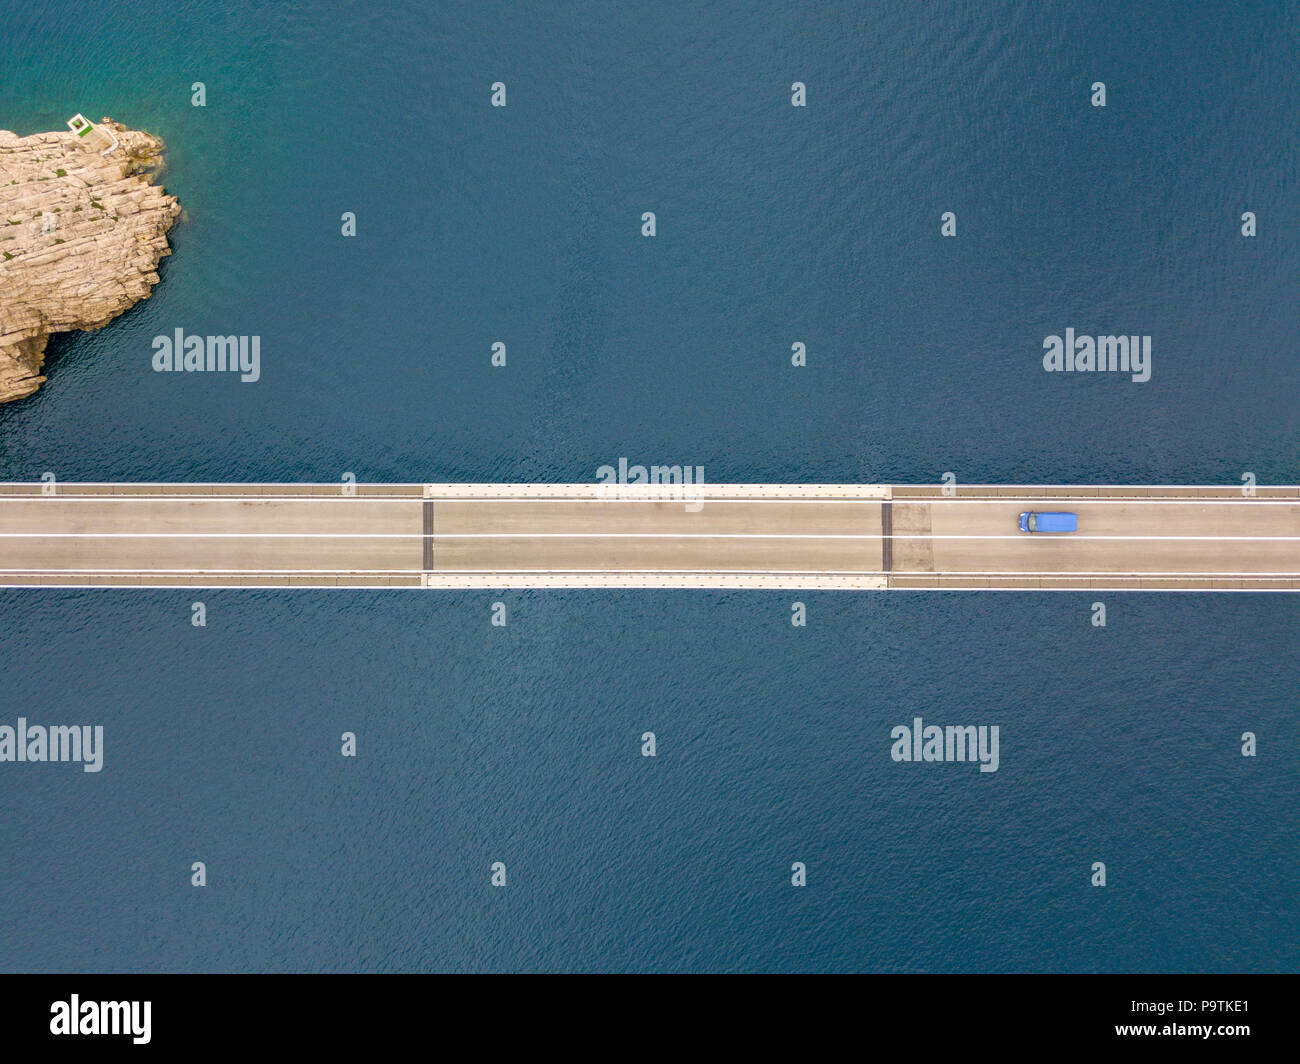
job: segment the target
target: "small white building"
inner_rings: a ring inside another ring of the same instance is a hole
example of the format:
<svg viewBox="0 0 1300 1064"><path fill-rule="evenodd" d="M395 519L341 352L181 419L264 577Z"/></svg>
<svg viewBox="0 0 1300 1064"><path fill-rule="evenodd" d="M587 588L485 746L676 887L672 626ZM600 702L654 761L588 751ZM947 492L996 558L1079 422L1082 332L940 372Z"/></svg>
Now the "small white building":
<svg viewBox="0 0 1300 1064"><path fill-rule="evenodd" d="M77 113L67 121L69 129L80 138L87 147L93 150L99 150L101 154L106 155L118 146L118 141L112 131L99 126L87 119L82 113Z"/></svg>

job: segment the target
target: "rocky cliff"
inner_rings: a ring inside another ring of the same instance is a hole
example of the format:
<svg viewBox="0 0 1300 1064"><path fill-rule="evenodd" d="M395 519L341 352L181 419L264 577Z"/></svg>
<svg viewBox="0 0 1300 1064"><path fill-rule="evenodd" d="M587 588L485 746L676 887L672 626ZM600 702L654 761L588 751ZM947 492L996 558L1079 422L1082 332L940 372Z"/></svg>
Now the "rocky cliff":
<svg viewBox="0 0 1300 1064"><path fill-rule="evenodd" d="M150 172L161 163L162 140L104 118L88 135L54 132L22 137L0 129L0 403L33 394L45 379L40 373L48 336L57 332L99 328L151 293L160 259L170 253L166 234L182 210L176 199L151 183Z"/></svg>

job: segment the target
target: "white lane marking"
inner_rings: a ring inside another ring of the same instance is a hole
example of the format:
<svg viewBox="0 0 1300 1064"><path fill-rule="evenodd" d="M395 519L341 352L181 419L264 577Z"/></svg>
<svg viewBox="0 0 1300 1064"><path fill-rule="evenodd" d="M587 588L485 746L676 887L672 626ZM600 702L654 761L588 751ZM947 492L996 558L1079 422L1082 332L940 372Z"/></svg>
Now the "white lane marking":
<svg viewBox="0 0 1300 1064"><path fill-rule="evenodd" d="M161 486L233 487L240 488L254 486L279 487L319 487L340 488L340 481L316 482L306 481L236 482L190 481L111 481L107 482L67 480L62 483L90 486L106 486L125 485L150 487ZM563 488L599 486L600 482L532 482L498 481L417 482L396 481L392 482L358 482L357 487L407 488L438 487L530 487ZM840 488L882 486L940 490L945 485L935 482L892 482L883 484L852 482L754 482L717 482L721 486ZM1028 486L1072 489L1099 486L1092 484L1050 482L1039 485L1019 483L968 482L955 484L960 491L977 488L1024 487ZM1128 482L1104 486L1124 488L1158 487L1187 489L1196 488L1224 488L1225 484L1200 484L1172 483L1147 485ZM40 486L40 481L0 481L0 486Z"/></svg>
<svg viewBox="0 0 1300 1064"><path fill-rule="evenodd" d="M217 538L246 539L277 538L300 539L406 539L419 540L425 538L422 533L359 533L285 532L118 532L57 532L32 531L28 532L0 532L0 538L37 539L64 538L84 538L101 539L124 538L159 539L204 539Z"/></svg>
<svg viewBox="0 0 1300 1064"><path fill-rule="evenodd" d="M254 568L232 569L195 569L83 568L53 569L46 567L0 567L0 578L9 573L79 574L188 575L199 577L211 574L240 575L302 575L365 576L378 575L407 576L424 574L451 577L461 574L519 575L524 576L555 574L585 574L615 576L667 574L671 573L704 574L722 576L749 575L848 576L884 576L880 570L777 570L735 569L663 569L641 570L606 569L388 569L376 570L354 569L268 569Z"/></svg>
<svg viewBox="0 0 1300 1064"><path fill-rule="evenodd" d="M300 592L413 591L521 591L768 591L891 592L898 594L997 594L1038 593L1062 594L1104 591L1135 594L1300 594L1300 588L1153 588L1133 587L1077 588L1040 587L1032 588L907 588L889 587L882 583L864 587L860 584L813 584L797 583L771 584L766 587L743 587L723 581L696 584L596 583L535 583L531 578L509 581L487 580L471 584L433 584L417 583L395 584L228 584L224 583L148 584L0 584L0 591L172 591L179 588L202 588L208 591L296 591Z"/></svg>
<svg viewBox="0 0 1300 1064"><path fill-rule="evenodd" d="M848 534L840 533L774 533L574 532L493 532L489 533L434 533L434 539L512 539L523 540L548 538L571 539L748 539L879 540L884 538L881 533ZM1158 541L1182 540L1220 542L1235 541L1261 542L1270 541L1300 541L1300 536L1153 536L1131 535L1046 534L1011 533L1007 534L893 534L890 538L897 540L982 540L1032 542L1039 543L1067 541L1125 540Z"/></svg>
<svg viewBox="0 0 1300 1064"><path fill-rule="evenodd" d="M922 506L968 504L989 505L1018 505L1030 502L1046 510L1049 506L1109 505L1279 505L1300 506L1300 497L1268 498L1251 497L1214 498L1100 497L1085 496L1050 498L1039 496L961 497L896 497L891 500L867 496L858 498L758 497L747 498L699 496L681 496L612 498L552 496L459 496L439 497L399 496L191 495L173 494L143 495L62 495L42 496L35 493L28 495L0 495L0 503L69 502L153 504L171 502L225 504L263 503L280 505L286 503L380 504L463 503L528 503L558 505L577 504L629 504L691 505L706 503L712 506L785 505L832 506L836 505L879 506L885 503Z"/></svg>
<svg viewBox="0 0 1300 1064"><path fill-rule="evenodd" d="M687 533L665 532L485 532L481 533L433 533L432 539L494 539L517 540L548 539L667 539L858 540L875 541L883 538L881 533ZM376 540L391 539L424 540L424 533L237 532L51 532L33 530L0 532L0 538L39 540L61 538L86 539L352 539ZM1007 533L1003 534L893 534L893 540L981 540L1038 543L1092 541L1118 541L1297 542L1300 536L1174 536Z"/></svg>
<svg viewBox="0 0 1300 1064"><path fill-rule="evenodd" d="M1300 506L1300 497L1265 498L1185 498L1107 497L1074 497L1050 498L1029 496L933 498L929 497L859 498L768 498L764 497L742 498L704 496L682 497L608 499L572 497L434 497L423 501L449 503L479 503L520 502L562 504L581 503L657 503L665 505L683 505L703 502L712 505L791 504L818 505L920 505L980 504L989 505L1033 503L1045 510L1052 505L1135 504L1213 505L1218 504L1276 504Z"/></svg>
<svg viewBox="0 0 1300 1064"><path fill-rule="evenodd" d="M11 572L36 572L53 576L64 574L101 574L205 576L211 574L254 576L267 575L292 576L408 576L424 574L449 578L462 574L505 576L542 576L547 574L625 576L665 574L706 574L714 576L929 576L934 579L949 576L972 576L994 580L1005 578L1144 580L1300 580L1300 572L1185 571L1062 570L894 570L886 574L875 568L692 568L652 568L645 570L630 568L434 568L430 571L419 568L143 568L61 568L0 566L0 578Z"/></svg>

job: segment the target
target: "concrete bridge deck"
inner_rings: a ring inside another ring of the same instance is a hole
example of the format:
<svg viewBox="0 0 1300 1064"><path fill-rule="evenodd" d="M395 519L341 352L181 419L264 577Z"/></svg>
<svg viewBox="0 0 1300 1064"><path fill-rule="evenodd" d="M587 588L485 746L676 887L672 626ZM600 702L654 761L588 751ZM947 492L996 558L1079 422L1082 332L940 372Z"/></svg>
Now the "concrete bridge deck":
<svg viewBox="0 0 1300 1064"><path fill-rule="evenodd" d="M620 486L541 484L438 484L358 485L349 496L340 484L10 484L0 485L0 586L367 586L429 588L577 587L919 589L1300 590L1300 487L1260 487L1247 499L1239 487L1063 486L959 486L947 497L939 485L697 485L681 487ZM1016 528L1019 512L1066 508L1079 514L1079 532L1063 536L1027 535Z"/></svg>

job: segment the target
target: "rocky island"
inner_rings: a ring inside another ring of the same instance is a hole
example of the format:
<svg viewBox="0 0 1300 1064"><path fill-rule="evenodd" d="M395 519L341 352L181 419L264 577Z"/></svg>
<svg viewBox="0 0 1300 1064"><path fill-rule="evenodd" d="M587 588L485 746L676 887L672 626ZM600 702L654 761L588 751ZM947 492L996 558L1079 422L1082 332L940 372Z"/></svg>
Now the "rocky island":
<svg viewBox="0 0 1300 1064"><path fill-rule="evenodd" d="M69 123L69 130L22 137L0 129L0 404L33 394L46 379L40 372L49 335L60 331L98 329L151 293L160 259L171 252L166 235L181 211L178 201L152 182L152 172L159 167L164 146L160 139L105 118L94 124L77 115Z"/></svg>

